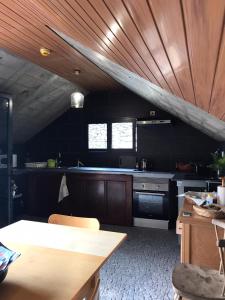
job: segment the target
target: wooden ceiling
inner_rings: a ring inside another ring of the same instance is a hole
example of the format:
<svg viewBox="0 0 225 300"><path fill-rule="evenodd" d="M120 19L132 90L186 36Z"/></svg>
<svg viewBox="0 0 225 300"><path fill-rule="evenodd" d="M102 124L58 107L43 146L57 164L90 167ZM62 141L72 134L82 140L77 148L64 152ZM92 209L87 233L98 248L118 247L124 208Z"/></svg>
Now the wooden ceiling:
<svg viewBox="0 0 225 300"><path fill-rule="evenodd" d="M71 81L78 83L88 90L118 88L117 83L55 35L46 25L57 29L95 51L166 90L225 121L225 41L224 22L225 0L0 0L0 47L4 48L58 74ZM52 49L52 54L46 58L40 56L38 49L43 46ZM72 71L78 67L81 71L81 75L77 78Z"/></svg>
<svg viewBox="0 0 225 300"><path fill-rule="evenodd" d="M77 52L72 49L48 30L45 25L47 24L46 19L37 13L35 6L30 6L30 1L4 0L0 0L0 47L10 52L20 56L47 69L52 72L57 74L81 86L85 89L90 91L97 89L109 89L117 87L119 85L107 75L94 65ZM45 47L51 49L52 53L49 57L42 57L39 51L40 47ZM75 69L81 69L81 74L77 76L73 73Z"/></svg>

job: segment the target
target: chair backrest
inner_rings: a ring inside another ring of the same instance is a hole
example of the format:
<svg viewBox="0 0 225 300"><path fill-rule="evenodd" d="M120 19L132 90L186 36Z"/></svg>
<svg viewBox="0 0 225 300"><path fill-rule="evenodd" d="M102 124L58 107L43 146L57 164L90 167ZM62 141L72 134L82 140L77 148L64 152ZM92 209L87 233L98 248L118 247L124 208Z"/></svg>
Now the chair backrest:
<svg viewBox="0 0 225 300"><path fill-rule="evenodd" d="M92 294L90 295L89 300L98 300L99 298L99 291L100 279L98 278L96 283Z"/></svg>
<svg viewBox="0 0 225 300"><path fill-rule="evenodd" d="M91 229L98 230L100 229L100 225L98 220L95 218L87 218L70 216L57 214L53 214L49 216L48 223L64 225L70 226L87 228Z"/></svg>

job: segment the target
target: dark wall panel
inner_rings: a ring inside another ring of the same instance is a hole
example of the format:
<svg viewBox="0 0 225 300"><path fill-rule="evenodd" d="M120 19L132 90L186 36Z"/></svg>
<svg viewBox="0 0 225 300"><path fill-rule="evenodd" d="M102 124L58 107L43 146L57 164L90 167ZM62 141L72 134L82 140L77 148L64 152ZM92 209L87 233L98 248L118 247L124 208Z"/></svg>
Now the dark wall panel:
<svg viewBox="0 0 225 300"><path fill-rule="evenodd" d="M26 151L32 160L45 160L49 158L55 158L58 151L62 152L64 165L75 165L78 158L88 166L98 166L119 167L119 157L122 155L131 155L140 159L144 157L150 160L153 170L175 170L176 161L195 162L206 164L211 160L210 153L215 151L220 145L218 142L165 112L158 109L145 100L130 92L125 91L120 93L104 92L91 94L85 98L85 104L84 108L80 110L72 109L69 110L26 144ZM90 122L99 122L115 120L123 120L123 118L144 118L149 117L150 110L156 110L156 119L172 119L172 125L161 125L138 128L138 144L137 151L113 150L92 152L87 150L87 124Z"/></svg>

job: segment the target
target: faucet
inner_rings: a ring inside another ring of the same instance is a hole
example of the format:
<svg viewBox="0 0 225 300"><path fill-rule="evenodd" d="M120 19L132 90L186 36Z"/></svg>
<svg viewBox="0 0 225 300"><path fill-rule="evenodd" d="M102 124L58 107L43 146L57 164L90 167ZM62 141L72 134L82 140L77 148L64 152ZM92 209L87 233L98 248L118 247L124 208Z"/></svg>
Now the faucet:
<svg viewBox="0 0 225 300"><path fill-rule="evenodd" d="M195 172L195 174L198 174L198 170L199 166L198 163L194 162L190 163L193 165Z"/></svg>
<svg viewBox="0 0 225 300"><path fill-rule="evenodd" d="M84 166L85 166L84 163L82 163L78 158L77 163L77 167Z"/></svg>

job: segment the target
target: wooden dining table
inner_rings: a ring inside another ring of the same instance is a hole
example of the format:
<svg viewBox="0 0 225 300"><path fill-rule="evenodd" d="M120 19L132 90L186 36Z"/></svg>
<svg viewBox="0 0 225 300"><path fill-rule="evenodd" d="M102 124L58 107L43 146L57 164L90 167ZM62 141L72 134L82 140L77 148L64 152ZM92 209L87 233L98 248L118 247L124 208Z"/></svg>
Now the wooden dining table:
<svg viewBox="0 0 225 300"><path fill-rule="evenodd" d="M102 266L112 254L126 238L126 234L122 233L74 227L30 221L22 220L0 229L0 242L12 250L20 252L21 256L12 264L9 267L8 273L5 279L0 285L0 299L9 300L67 300L71 299L75 300L88 299L95 285L96 279Z"/></svg>

